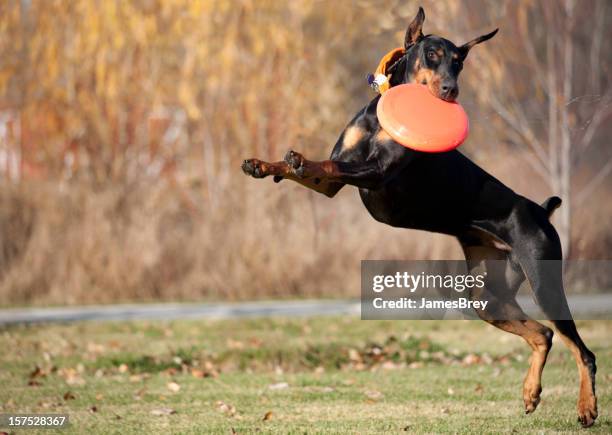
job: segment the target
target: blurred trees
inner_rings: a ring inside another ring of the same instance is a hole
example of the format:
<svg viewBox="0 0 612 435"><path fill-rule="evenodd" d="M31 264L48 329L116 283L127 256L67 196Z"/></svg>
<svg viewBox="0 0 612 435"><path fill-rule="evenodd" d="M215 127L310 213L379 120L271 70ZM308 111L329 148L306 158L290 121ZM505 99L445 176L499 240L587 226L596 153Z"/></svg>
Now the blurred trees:
<svg viewBox="0 0 612 435"><path fill-rule="evenodd" d="M0 298L25 301L43 295L56 302L110 300L114 298L239 297L325 294L330 285L352 294L361 258L453 258L461 253L452 240L440 236L395 230L372 223L350 188L342 192L333 204L289 183L278 186L245 178L238 167L243 157L279 158L292 147L315 159L327 157L343 126L373 96L364 79L388 50L401 44L405 29L420 5L417 1L239 0L8 0L0 5ZM607 222L582 232L583 222L602 222L607 209L599 205L586 217L575 213L577 224L569 219L592 194L608 199L601 186L610 180L609 113L610 93L610 5L604 0L572 2L423 0L427 16L425 30L461 43L500 26L496 38L472 51L461 78L461 101L470 113L472 132L463 149L485 168L529 197L557 193L565 200L560 228L567 248L570 224L583 253L606 253L611 242ZM504 179L502 169L518 155L528 160ZM537 173L542 180L522 182Z"/></svg>
<svg viewBox="0 0 612 435"><path fill-rule="evenodd" d="M503 11L502 34L508 35L497 49L479 52L479 59L485 66L474 71L477 84L474 88L482 103L490 106L498 114L501 128L497 134L519 146L526 146L530 151L525 160L549 186L551 192L561 197L564 202L558 213L558 227L565 253L569 256L572 224L572 210L585 205L592 192L606 182L609 190L612 167L612 153L605 147L610 131L608 123L612 118L612 77L611 72L612 52L605 48L605 42L610 40L612 5L604 0L585 1L567 0L551 2L537 2L526 0L499 3ZM573 176L582 165L590 166L588 180L580 184L574 183ZM481 9L472 1L467 7L473 24Z"/></svg>

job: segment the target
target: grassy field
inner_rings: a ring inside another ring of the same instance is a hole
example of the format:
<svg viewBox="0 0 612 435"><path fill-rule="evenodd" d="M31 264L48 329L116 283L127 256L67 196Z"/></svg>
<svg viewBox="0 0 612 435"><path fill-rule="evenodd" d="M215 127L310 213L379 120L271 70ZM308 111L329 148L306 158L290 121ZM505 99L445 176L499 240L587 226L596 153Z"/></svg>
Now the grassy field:
<svg viewBox="0 0 612 435"><path fill-rule="evenodd" d="M72 424L66 433L252 433L358 433L419 432L435 433L514 432L584 432L576 421L577 371L568 351L556 340L544 373L542 402L534 415L523 415L521 385L528 363L529 352L521 340L477 321L403 322L364 321L354 318L311 318L204 321L92 323L16 327L0 330L0 412L69 413ZM580 322L580 331L598 357L598 389L600 417L589 433L611 433L612 423L609 414L612 399L611 322Z"/></svg>

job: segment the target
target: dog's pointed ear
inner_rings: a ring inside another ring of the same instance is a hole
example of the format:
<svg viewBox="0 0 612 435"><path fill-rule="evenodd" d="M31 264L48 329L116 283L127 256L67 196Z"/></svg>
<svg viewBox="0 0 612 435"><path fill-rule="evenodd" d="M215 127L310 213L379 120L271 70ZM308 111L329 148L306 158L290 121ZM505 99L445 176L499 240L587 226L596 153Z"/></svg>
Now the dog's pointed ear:
<svg viewBox="0 0 612 435"><path fill-rule="evenodd" d="M413 21L409 25L406 32L404 44L405 50L416 43L423 38L422 28L425 18L425 14L423 8L419 6L419 10Z"/></svg>
<svg viewBox="0 0 612 435"><path fill-rule="evenodd" d="M462 58L465 58L469 52L471 48L478 44L479 44L490 39L497 34L499 29L495 29L495 30L487 34L478 37L466 43L459 48Z"/></svg>

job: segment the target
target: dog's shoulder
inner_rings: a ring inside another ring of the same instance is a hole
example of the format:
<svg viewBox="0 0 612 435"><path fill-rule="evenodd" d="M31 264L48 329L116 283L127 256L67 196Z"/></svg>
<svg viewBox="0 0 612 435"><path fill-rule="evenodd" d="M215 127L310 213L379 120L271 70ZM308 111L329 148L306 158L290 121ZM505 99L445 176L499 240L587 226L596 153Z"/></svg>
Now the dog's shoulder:
<svg viewBox="0 0 612 435"><path fill-rule="evenodd" d="M368 154L372 139L379 133L380 127L376 113L376 107L380 96L377 96L359 111L348 124L341 134L333 150L331 157L334 160L342 159L343 160L355 160Z"/></svg>

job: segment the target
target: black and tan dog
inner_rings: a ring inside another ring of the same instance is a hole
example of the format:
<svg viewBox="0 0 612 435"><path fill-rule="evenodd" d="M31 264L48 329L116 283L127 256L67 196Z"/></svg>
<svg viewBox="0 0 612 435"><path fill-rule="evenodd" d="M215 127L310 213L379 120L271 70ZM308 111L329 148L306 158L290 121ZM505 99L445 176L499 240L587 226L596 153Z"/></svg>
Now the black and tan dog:
<svg viewBox="0 0 612 435"><path fill-rule="evenodd" d="M566 302L561 273L562 250L557 232L549 221L549 217L562 201L556 197L550 198L541 206L514 192L457 151L433 154L413 151L393 141L380 126L376 114L377 96L359 112L342 133L327 161L309 161L297 152L289 151L282 162L269 163L255 159L245 160L242 165L243 172L256 178L272 175L277 183L286 178L332 198L345 184L356 186L366 208L376 220L395 227L410 228L448 234L456 237L464 250L469 269L486 268L488 264L503 261L504 267L490 267L487 271L489 309L478 313L482 319L505 331L522 336L533 350L530 367L523 385L523 396L526 413L534 412L540 400L541 376L552 343L553 331L525 314L514 300L520 285L527 279L533 290L537 301L575 357L580 375L580 390L578 404L579 421L585 426L592 426L597 416L597 402L595 394L595 357L580 338ZM418 14L408 27L405 38L405 54L394 67L390 81L391 86L406 83L423 83L436 97L452 102L458 95L457 80L470 49L494 36L497 30L459 46L441 37L423 34L424 10L420 8ZM471 294L473 299L484 295Z"/></svg>

